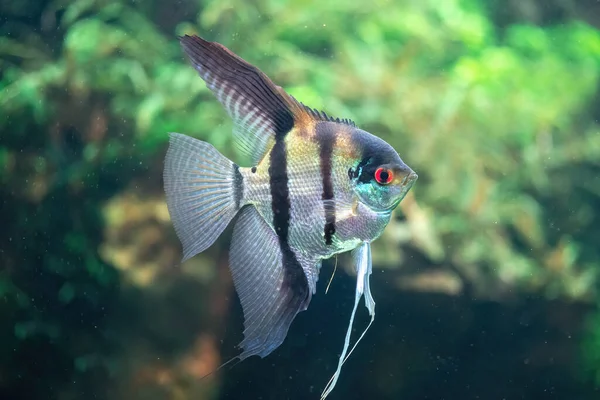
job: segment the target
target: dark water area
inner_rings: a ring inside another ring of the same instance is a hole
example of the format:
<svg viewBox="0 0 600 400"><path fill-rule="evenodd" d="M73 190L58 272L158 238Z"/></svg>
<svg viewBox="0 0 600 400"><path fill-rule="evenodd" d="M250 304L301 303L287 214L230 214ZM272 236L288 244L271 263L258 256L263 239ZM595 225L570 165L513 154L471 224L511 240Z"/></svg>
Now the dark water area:
<svg viewBox="0 0 600 400"><path fill-rule="evenodd" d="M376 297L376 319L372 327L344 367L336 389L331 395L331 399L487 399L492 400L533 399L594 399L600 397L600 389L583 384L577 371L579 343L583 319L590 307L558 301L550 302L537 298L517 298L509 304L439 294L397 293L387 288L386 273L374 271L372 286ZM326 296L321 291L315 296L310 309L298 316L281 348L266 359L250 359L224 373L222 399L238 399L240 392L257 399L304 399L317 397L335 370L353 300L354 280L339 273ZM356 321L355 339L369 320L364 316ZM234 321L239 321L242 315L235 313Z"/></svg>

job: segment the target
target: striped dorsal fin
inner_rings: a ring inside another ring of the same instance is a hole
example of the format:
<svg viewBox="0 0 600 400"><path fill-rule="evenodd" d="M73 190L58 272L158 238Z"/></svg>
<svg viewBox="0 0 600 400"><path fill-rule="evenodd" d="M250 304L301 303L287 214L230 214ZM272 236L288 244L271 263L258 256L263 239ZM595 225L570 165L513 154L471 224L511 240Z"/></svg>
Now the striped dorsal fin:
<svg viewBox="0 0 600 400"><path fill-rule="evenodd" d="M271 81L264 73L235 54L219 43L207 41L197 36L180 36L180 42L184 51L207 86L216 96L233 120L235 125L234 136L237 144L241 150L250 155L255 163L261 160L274 143L275 136L287 134L294 126L296 113L303 114L303 108L299 103Z"/></svg>
<svg viewBox="0 0 600 400"><path fill-rule="evenodd" d="M184 35L180 40L182 48L201 77L223 106L234 122L234 137L237 145L245 153L251 156L254 163L258 163L273 146L276 136L284 136L297 124L303 125L307 120L328 121L355 126L351 120L335 118L302 104L274 83L261 71L241 58L219 43L207 41L197 36Z"/></svg>

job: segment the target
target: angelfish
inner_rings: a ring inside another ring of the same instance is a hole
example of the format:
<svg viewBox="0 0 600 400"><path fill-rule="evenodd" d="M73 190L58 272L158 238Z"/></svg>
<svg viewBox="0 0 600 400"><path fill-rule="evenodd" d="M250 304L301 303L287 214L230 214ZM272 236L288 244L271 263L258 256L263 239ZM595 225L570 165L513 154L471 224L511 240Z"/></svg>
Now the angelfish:
<svg viewBox="0 0 600 400"><path fill-rule="evenodd" d="M229 261L235 288L242 305L244 317L244 337L239 346L241 353L235 358L240 361L255 355L265 357L281 345L295 316L307 308L315 291L322 261L342 252L353 251L357 275L355 302L337 370L322 394L323 400L333 389L347 356L353 319L362 294L373 323L375 303L370 293L371 255L370 243L379 237L391 218L391 214L416 181L417 175L387 142L357 127L351 120L335 118L304 105L275 84L261 71L218 43L187 35L179 38L183 50L200 76L234 121L234 139L242 150L252 158L251 167L241 167L218 152L211 144L177 133L169 133L170 141L165 160L164 181L168 208L174 227L183 247L183 262L210 247L235 217Z"/></svg>

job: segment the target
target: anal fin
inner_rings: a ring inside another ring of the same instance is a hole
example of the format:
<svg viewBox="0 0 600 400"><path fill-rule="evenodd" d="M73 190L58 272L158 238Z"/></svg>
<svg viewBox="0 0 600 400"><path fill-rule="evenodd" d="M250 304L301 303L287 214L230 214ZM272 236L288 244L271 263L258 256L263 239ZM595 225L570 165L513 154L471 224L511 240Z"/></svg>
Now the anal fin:
<svg viewBox="0 0 600 400"><path fill-rule="evenodd" d="M283 248L272 228L266 223L254 206L246 206L241 211L235 224L230 253L230 266L236 290L242 305L244 316L244 339L239 345L243 352L237 357L242 360L254 355L265 357L278 347L284 340L291 324L296 315L307 308L312 295L306 276L306 270L313 268L317 270L318 261L311 262L295 256L293 249Z"/></svg>

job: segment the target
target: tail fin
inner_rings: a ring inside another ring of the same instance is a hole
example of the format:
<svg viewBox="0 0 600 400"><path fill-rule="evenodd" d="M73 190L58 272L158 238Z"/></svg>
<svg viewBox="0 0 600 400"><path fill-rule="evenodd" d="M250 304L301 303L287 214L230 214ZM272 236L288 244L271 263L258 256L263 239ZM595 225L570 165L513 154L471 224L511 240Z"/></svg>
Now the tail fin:
<svg viewBox="0 0 600 400"><path fill-rule="evenodd" d="M177 133L170 133L170 145L166 155L163 176L168 208L176 232L183 246L183 262L211 246L227 226L240 208L243 191L243 179L238 166L221 154L211 144Z"/></svg>

